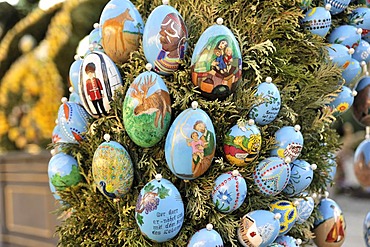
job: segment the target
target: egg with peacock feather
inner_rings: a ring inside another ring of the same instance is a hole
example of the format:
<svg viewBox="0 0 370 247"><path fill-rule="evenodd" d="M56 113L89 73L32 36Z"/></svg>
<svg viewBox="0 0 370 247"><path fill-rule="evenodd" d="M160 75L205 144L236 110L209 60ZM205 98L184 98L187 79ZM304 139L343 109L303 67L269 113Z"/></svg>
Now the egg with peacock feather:
<svg viewBox="0 0 370 247"><path fill-rule="evenodd" d="M370 42L370 9L367 7L360 7L352 10L352 11L348 16L348 24L362 29L361 37L368 42Z"/></svg>
<svg viewBox="0 0 370 247"><path fill-rule="evenodd" d="M197 42L194 49L191 61L191 74L193 83L202 93L202 95L210 99L223 99L235 91L237 85L242 78L242 58L238 42L230 29L223 25L223 21L222 18L217 18L217 23L209 27L202 33Z"/></svg>
<svg viewBox="0 0 370 247"><path fill-rule="evenodd" d="M174 238L181 229L184 219L184 205L180 194L178 190L169 180L165 179L159 174L157 174L156 178L146 184L141 190L138 197L135 212L135 219L143 235L154 242L162 243Z"/></svg>
<svg viewBox="0 0 370 247"><path fill-rule="evenodd" d="M129 191L133 182L133 178L134 174L132 162L128 152L126 150L120 143L110 140L110 136L107 134L104 135L105 142L101 143L95 151L94 154L92 164L92 171L93 177L95 184L102 194L110 198L119 198L125 196Z"/></svg>
<svg viewBox="0 0 370 247"><path fill-rule="evenodd" d="M151 12L147 20L143 35L143 48L144 54L148 62L154 65L154 71L163 75L169 75L176 71L184 58L187 46L187 42L188 34L187 29L182 17L174 7L168 5L164 0L164 4L157 7Z"/></svg>
<svg viewBox="0 0 370 247"><path fill-rule="evenodd" d="M309 164L307 161L303 160L299 160L297 159L291 163L290 164L291 169L291 173L288 184L287 185L284 189L283 192L284 194L290 197L295 196L299 194L305 190L311 183L313 179L313 171L317 168L317 164Z"/></svg>
<svg viewBox="0 0 370 247"><path fill-rule="evenodd" d="M165 143L165 154L166 164L173 174L180 178L187 180L195 179L205 173L210 166L214 157L216 146L216 136L213 124L210 118L206 112L199 108L197 102L193 102L192 107L185 110L178 115L172 124L168 132Z"/></svg>
<svg viewBox="0 0 370 247"><path fill-rule="evenodd" d="M327 4L325 7L315 7L308 10L305 14L305 16L302 21L302 24L304 28L312 33L318 35L322 37L325 37L327 33L328 33L331 26L332 20L331 16L330 11L331 6Z"/></svg>
<svg viewBox="0 0 370 247"><path fill-rule="evenodd" d="M110 103L114 97L115 90L119 89L122 85L122 79L119 70L115 64L106 54L96 51L91 51L84 59L80 68L79 89L80 98L85 109L92 116L96 118L107 116L111 108Z"/></svg>
<svg viewBox="0 0 370 247"><path fill-rule="evenodd" d="M134 143L142 147L151 147L160 141L167 131L171 120L171 101L169 93L165 83L159 75L150 71L152 67L152 64L147 64L147 71L140 74L133 82L128 89L124 100L122 113L124 126L129 136Z"/></svg>
<svg viewBox="0 0 370 247"><path fill-rule="evenodd" d="M193 234L188 243L187 247L205 247L209 246L216 247L222 247L224 246L223 241L220 235L217 231L213 230L213 225L211 224L207 224L206 228L204 228L200 230Z"/></svg>
<svg viewBox="0 0 370 247"><path fill-rule="evenodd" d="M139 12L136 8L135 5L128 0L110 0L105 6L101 13L99 24L101 29L101 43L106 54L116 63L121 64L127 61L131 52L138 50L141 37L143 33L144 25L142 18Z"/></svg>
<svg viewBox="0 0 370 247"><path fill-rule="evenodd" d="M294 225L297 219L297 211L296 204L290 201L284 200L280 200L272 202L269 206L270 210L270 211L277 215L277 213L281 214L281 218L279 219L280 225L279 236L283 235L290 231Z"/></svg>

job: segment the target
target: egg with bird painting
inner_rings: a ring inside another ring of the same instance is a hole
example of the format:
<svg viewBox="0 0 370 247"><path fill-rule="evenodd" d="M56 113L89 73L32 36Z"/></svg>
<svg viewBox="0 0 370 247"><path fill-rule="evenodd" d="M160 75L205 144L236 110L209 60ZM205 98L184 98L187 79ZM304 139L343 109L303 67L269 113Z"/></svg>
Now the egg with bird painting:
<svg viewBox="0 0 370 247"><path fill-rule="evenodd" d="M127 91L123 105L123 123L128 135L134 143L142 147L149 147L153 146L160 141L167 131L171 120L171 101L169 93L165 83L159 75L150 71L151 67L151 64L147 64L148 71L141 73L133 82Z"/></svg>
<svg viewBox="0 0 370 247"><path fill-rule="evenodd" d="M102 194L110 198L118 198L122 197L128 193L131 187L133 180L134 173L133 169L133 165L129 154L123 146L119 143L115 141L110 141L110 136L106 134L104 137L106 141L100 144L94 153L92 164L92 171L93 177L95 184Z"/></svg>

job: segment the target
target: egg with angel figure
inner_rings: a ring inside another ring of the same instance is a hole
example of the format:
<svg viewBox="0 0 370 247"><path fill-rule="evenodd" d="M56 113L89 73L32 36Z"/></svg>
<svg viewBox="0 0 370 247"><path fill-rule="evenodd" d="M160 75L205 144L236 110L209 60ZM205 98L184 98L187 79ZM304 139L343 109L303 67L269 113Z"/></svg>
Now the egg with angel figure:
<svg viewBox="0 0 370 247"><path fill-rule="evenodd" d="M95 150L92 162L92 173L95 184L101 193L109 198L118 198L122 197L128 193L130 189L133 182L133 165L129 154L123 146L119 143L115 141L110 141L110 135L106 134L104 136L105 141L99 145L97 149Z"/></svg>
<svg viewBox="0 0 370 247"><path fill-rule="evenodd" d="M370 41L370 9L367 7L359 7L354 9L353 9L351 13L348 16L348 24L362 29L361 37L368 42Z"/></svg>
<svg viewBox="0 0 370 247"><path fill-rule="evenodd" d="M211 224L207 224L206 228L204 228L198 231L191 237L187 247L206 247L210 246L215 247L222 247L224 246L223 241L220 235L217 231L213 229L213 225Z"/></svg>
<svg viewBox="0 0 370 247"><path fill-rule="evenodd" d="M205 173L210 166L214 157L216 146L216 133L212 122L207 113L198 107L198 103L194 101L191 108L189 108L181 112L176 118L169 129L166 139L164 147L166 163L168 167L174 175L185 180L190 180L195 179Z"/></svg>
<svg viewBox="0 0 370 247"><path fill-rule="evenodd" d="M325 37L327 33L328 33L331 26L332 20L331 16L330 11L331 6L327 4L325 7L315 7L308 10L305 14L305 16L302 21L302 24L304 28L312 33L318 35L322 37Z"/></svg>
<svg viewBox="0 0 370 247"><path fill-rule="evenodd" d="M288 196L290 197L295 196L299 194L305 190L311 183L313 179L313 171L317 168L317 164L309 164L307 161L303 160L296 159L296 160L290 163L291 170L291 174L287 186L284 188L283 193Z"/></svg>
<svg viewBox="0 0 370 247"><path fill-rule="evenodd" d="M234 92L238 83L242 78L242 58L239 44L231 30L224 25L222 18L218 18L217 23L207 28L202 34L196 44L193 53L191 61L191 75L194 86L197 86L204 96L211 99L217 98L222 99Z"/></svg>
<svg viewBox="0 0 370 247"><path fill-rule="evenodd" d="M270 156L277 156L283 159L289 158L289 162L296 160L297 158L300 154L303 147L304 141L302 133L300 131L301 128L299 124L294 126L284 126L277 131L275 133L275 138L277 143L277 147L271 150L270 154L272 155Z"/></svg>
<svg viewBox="0 0 370 247"><path fill-rule="evenodd" d="M150 14L147 20L143 35L143 46L144 54L148 62L154 65L154 71L163 75L169 75L178 69L179 65L184 58L187 46L187 41L188 35L187 28L182 17L176 9L168 4L168 0L163 2L163 4L155 8Z"/></svg>
<svg viewBox="0 0 370 247"><path fill-rule="evenodd" d="M184 205L180 194L178 190L169 180L165 179L159 174L157 174L155 179L151 180L142 188L138 196L135 211L135 219L143 235L154 242L162 243L171 239L177 235L181 228L184 220Z"/></svg>

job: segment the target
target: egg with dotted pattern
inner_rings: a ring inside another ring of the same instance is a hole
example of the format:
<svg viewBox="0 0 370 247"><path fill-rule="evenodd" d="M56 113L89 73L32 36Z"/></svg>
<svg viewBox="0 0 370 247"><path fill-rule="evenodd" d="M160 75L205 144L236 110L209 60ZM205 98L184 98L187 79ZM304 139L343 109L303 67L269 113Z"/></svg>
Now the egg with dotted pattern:
<svg viewBox="0 0 370 247"><path fill-rule="evenodd" d="M326 5L325 7L317 7L309 9L306 13L305 16L302 21L302 24L304 28L314 34L324 37L327 35L331 26L332 20L330 12L330 5Z"/></svg>

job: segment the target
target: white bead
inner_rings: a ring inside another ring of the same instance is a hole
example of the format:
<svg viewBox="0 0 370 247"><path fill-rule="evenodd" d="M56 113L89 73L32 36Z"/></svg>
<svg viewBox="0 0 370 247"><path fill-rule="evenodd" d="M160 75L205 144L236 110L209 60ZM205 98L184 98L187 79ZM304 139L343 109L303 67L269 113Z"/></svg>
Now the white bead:
<svg viewBox="0 0 370 247"><path fill-rule="evenodd" d="M325 8L328 12L331 8L331 5L330 4L326 4L325 7Z"/></svg>
<svg viewBox="0 0 370 247"><path fill-rule="evenodd" d="M62 103L67 103L68 99L66 97L62 97L61 100Z"/></svg>
<svg viewBox="0 0 370 247"><path fill-rule="evenodd" d="M222 25L223 23L223 19L221 18L217 18L216 22L218 25Z"/></svg>
<svg viewBox="0 0 370 247"><path fill-rule="evenodd" d="M147 63L145 67L147 70L147 71L151 71L153 66L152 65L151 63Z"/></svg>
<svg viewBox="0 0 370 247"><path fill-rule="evenodd" d="M276 213L274 216L275 219L279 220L281 218L281 214L280 213Z"/></svg>
<svg viewBox="0 0 370 247"><path fill-rule="evenodd" d="M358 33L356 34L362 34L363 31L362 28L357 28L356 32Z"/></svg>
<svg viewBox="0 0 370 247"><path fill-rule="evenodd" d="M353 90L352 93L353 98L354 97L357 96L357 91Z"/></svg>
<svg viewBox="0 0 370 247"><path fill-rule="evenodd" d="M291 158L289 157L285 157L284 160L284 162L288 164L291 163Z"/></svg>
<svg viewBox="0 0 370 247"><path fill-rule="evenodd" d="M56 153L56 150L54 149L53 148L50 152L53 157Z"/></svg>
<svg viewBox="0 0 370 247"><path fill-rule="evenodd" d="M75 56L74 54L74 60L80 60L82 58L80 56L76 54Z"/></svg>
<svg viewBox="0 0 370 247"><path fill-rule="evenodd" d="M295 125L294 128L294 130L298 132L299 131L301 130L301 126L299 125Z"/></svg>
<svg viewBox="0 0 370 247"><path fill-rule="evenodd" d="M267 83L271 83L272 82L272 78L271 77L267 77L266 80Z"/></svg>
<svg viewBox="0 0 370 247"><path fill-rule="evenodd" d="M327 191L326 190L324 194L326 199L327 198L329 197L329 192Z"/></svg>
<svg viewBox="0 0 370 247"><path fill-rule="evenodd" d="M110 135L108 134L104 134L104 136L103 137L106 142L109 142L110 140Z"/></svg>
<svg viewBox="0 0 370 247"><path fill-rule="evenodd" d="M169 0L164 0L162 1L163 5L168 5L169 4Z"/></svg>
<svg viewBox="0 0 370 247"><path fill-rule="evenodd" d="M316 170L317 168L317 164L312 164L311 167L312 170Z"/></svg>
<svg viewBox="0 0 370 247"><path fill-rule="evenodd" d="M158 182L162 179L162 175L161 174L157 174L156 173L155 178Z"/></svg>
<svg viewBox="0 0 370 247"><path fill-rule="evenodd" d="M69 87L69 92L72 93L73 91L73 87Z"/></svg>
<svg viewBox="0 0 370 247"><path fill-rule="evenodd" d="M253 119L249 119L248 121L248 125L252 126L253 124L254 126L255 122Z"/></svg>
<svg viewBox="0 0 370 247"><path fill-rule="evenodd" d="M93 26L94 29L96 29L100 27L100 24L98 23L94 23Z"/></svg>
<svg viewBox="0 0 370 247"><path fill-rule="evenodd" d="M209 231L211 231L213 229L213 225L210 223L206 225L206 229Z"/></svg>
<svg viewBox="0 0 370 247"><path fill-rule="evenodd" d="M198 102L196 101L193 101L191 104L193 110L194 108L194 110L198 108Z"/></svg>
<svg viewBox="0 0 370 247"><path fill-rule="evenodd" d="M354 48L350 48L348 51L348 52L350 55L354 54L355 51Z"/></svg>
<svg viewBox="0 0 370 247"><path fill-rule="evenodd" d="M239 175L239 171L237 170L233 170L232 172L232 176L236 177L237 176Z"/></svg>

